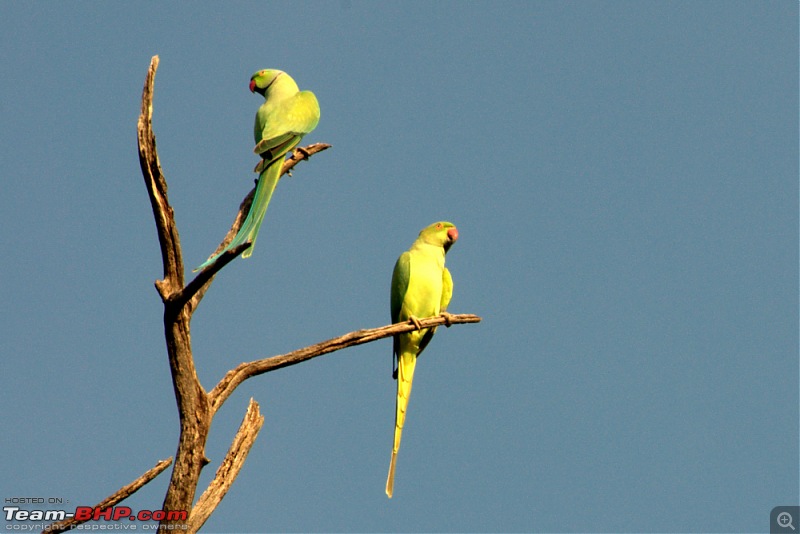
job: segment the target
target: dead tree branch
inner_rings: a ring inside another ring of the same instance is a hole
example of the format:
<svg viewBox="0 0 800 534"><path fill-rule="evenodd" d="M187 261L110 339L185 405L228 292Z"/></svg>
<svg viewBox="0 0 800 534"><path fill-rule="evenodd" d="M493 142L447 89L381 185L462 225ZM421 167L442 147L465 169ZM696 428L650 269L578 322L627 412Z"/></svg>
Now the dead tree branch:
<svg viewBox="0 0 800 534"><path fill-rule="evenodd" d="M265 418L260 413L258 403L251 398L249 405L239 429L224 459L220 465L214 478L200 498L192 511L188 525L189 531L196 532L202 526L224 497L238 475L263 424Z"/></svg>
<svg viewBox="0 0 800 534"><path fill-rule="evenodd" d="M152 130L153 90L155 76L159 61L158 56L153 56L147 75L143 92L140 115L137 128L140 165L155 219L161 250L164 279L155 283L162 299L166 299L173 289L183 287L183 263L179 238L173 212L167 197L167 184L162 171L156 148L155 136Z"/></svg>
<svg viewBox="0 0 800 534"><path fill-rule="evenodd" d="M409 322L403 322L376 328L356 331L281 355L244 363L229 371L208 394L211 412L215 413L239 385L246 380L255 376L271 371L296 364L328 353L414 330L416 326ZM476 323L482 321L479 316L468 314L461 315L437 316L419 320L421 328L445 325L449 319L449 324Z"/></svg>

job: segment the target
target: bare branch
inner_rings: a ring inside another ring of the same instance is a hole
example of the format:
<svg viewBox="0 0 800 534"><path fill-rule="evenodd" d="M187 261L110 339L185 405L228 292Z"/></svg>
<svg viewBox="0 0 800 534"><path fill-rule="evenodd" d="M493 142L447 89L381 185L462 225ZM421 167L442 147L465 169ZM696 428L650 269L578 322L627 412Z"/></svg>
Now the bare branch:
<svg viewBox="0 0 800 534"><path fill-rule="evenodd" d="M214 478L205 491L200 497L193 509L188 522L188 532L196 532L202 526L224 497L238 475L263 424L265 418L260 414L258 403L251 398L249 405L239 429L225 457L221 463Z"/></svg>
<svg viewBox="0 0 800 534"><path fill-rule="evenodd" d="M134 493L161 473L172 463L172 458L168 458L160 461L153 467L128 485L122 487L116 492L97 504L94 508L104 510L117 504ZM58 533L73 529L76 526L88 520L76 520L74 517L67 520L54 523L45 528L45 532Z"/></svg>
<svg viewBox="0 0 800 534"><path fill-rule="evenodd" d="M356 331L313 345L284 354L241 364L227 373L208 394L211 411L212 415L225 401L242 382L250 378L267 372L299 363L341 349L366 343L416 329L415 325L409 322L403 322L376 328ZM449 324L476 323L482 321L479 316L468 314L455 315L447 314L418 320L422 328Z"/></svg>
<svg viewBox="0 0 800 534"><path fill-rule="evenodd" d="M140 165L152 207L162 254L163 280L157 281L156 286L163 300L170 293L182 287L184 283L180 241L174 219L173 210L169 203L167 195L167 184L162 171L156 148L156 140L152 129L153 91L155 77L159 62L158 56L153 56L145 81L142 96L141 110L138 122L138 148Z"/></svg>
<svg viewBox="0 0 800 534"><path fill-rule="evenodd" d="M332 145L325 143L315 143L304 147L298 147L294 149L292 156L285 161L282 169L281 176L290 172L297 163L304 160L308 160L313 155L319 152L321 152L331 147Z"/></svg>

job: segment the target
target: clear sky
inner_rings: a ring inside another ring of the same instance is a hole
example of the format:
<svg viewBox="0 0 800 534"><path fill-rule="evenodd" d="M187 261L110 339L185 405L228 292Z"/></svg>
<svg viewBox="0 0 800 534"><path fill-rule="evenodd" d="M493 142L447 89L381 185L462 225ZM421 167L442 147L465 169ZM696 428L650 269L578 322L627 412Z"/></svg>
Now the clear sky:
<svg viewBox="0 0 800 534"><path fill-rule="evenodd" d="M418 364L392 501L383 494L395 415L390 339L340 352L248 381L229 399L212 427L202 487L210 480L252 396L259 402L266 421L241 475L206 526L206 532L305 531L766 532L772 506L798 503L798 4L794 2L368 2L345 0L315 3L0 2L1 138L0 244L5 254L0 276L3 423L0 497L58 497L73 506L92 505L176 451L178 424L161 325L161 302L152 284L162 273L156 233L137 158L136 125L142 86L151 55L162 58L155 88L154 127L189 269L203 261L222 238L253 180L252 121L261 99L247 90L251 73L262 68L282 68L318 97L323 112L318 128L304 140L334 145L279 183L253 256L224 268L195 315L192 332L197 368L206 389L237 363L290 351L356 329L389 323L389 282L394 262L424 226L441 219L456 223L461 237L446 258L456 285L450 311L482 315L483 323L440 330ZM137 510L159 508L170 473L165 473L125 503Z"/></svg>

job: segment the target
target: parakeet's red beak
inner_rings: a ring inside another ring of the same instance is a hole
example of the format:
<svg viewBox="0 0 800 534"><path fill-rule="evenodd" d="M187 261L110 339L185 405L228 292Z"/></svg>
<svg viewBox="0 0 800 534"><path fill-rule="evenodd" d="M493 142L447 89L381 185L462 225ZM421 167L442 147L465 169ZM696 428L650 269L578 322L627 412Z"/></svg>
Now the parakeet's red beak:
<svg viewBox="0 0 800 534"><path fill-rule="evenodd" d="M453 243L457 241L458 237L458 231L456 227L452 227L454 228L450 228L447 232L448 237Z"/></svg>
<svg viewBox="0 0 800 534"><path fill-rule="evenodd" d="M255 80L251 80L249 86L249 88L251 92L255 92L256 84Z"/></svg>

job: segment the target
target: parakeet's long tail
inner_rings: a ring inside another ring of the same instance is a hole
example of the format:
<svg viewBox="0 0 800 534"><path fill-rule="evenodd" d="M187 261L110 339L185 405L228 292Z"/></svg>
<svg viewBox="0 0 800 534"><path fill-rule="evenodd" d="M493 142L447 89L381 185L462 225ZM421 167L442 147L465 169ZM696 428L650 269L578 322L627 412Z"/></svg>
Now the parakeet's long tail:
<svg viewBox="0 0 800 534"><path fill-rule="evenodd" d="M279 179L283 164L283 158L281 157L272 162L268 167L261 172L251 208L241 228L228 247L233 248L248 241L252 242L250 247L241 254L243 258L250 257L254 248L258 233L272 196Z"/></svg>
<svg viewBox="0 0 800 534"><path fill-rule="evenodd" d="M254 248L257 236L268 206L280 176L284 160L281 156L276 159L260 173L253 201L247 216L239 231L231 242L220 252L214 255L193 271L198 271L214 263L221 254L248 241L252 244L240 255L244 258L250 257Z"/></svg>
<svg viewBox="0 0 800 534"><path fill-rule="evenodd" d="M391 499L393 492L395 471L397 454L399 450L406 412L411 391L414 372L416 361L416 355L413 353L405 353L400 356L398 363L397 388L396 417L393 447L386 486L386 494Z"/></svg>

